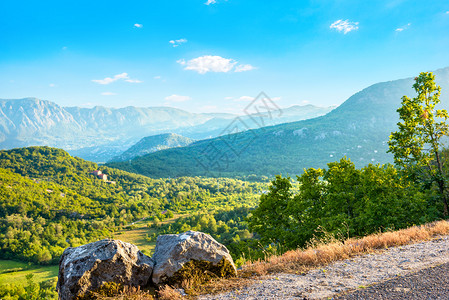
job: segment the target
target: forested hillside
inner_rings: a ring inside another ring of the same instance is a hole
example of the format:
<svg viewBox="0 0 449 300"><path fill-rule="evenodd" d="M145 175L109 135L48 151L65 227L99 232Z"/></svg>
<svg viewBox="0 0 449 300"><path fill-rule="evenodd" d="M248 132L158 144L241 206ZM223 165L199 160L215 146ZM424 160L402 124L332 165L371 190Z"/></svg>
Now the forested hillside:
<svg viewBox="0 0 449 300"><path fill-rule="evenodd" d="M297 174L310 167L323 168L328 162L347 156L359 167L372 163L385 163L393 161L392 155L387 153L389 136L395 128L399 119L396 110L400 105L400 100L403 95L412 95L413 78L405 79L375 84L355 94L340 106L324 116L312 119L225 135L213 139L196 142L187 147L165 150L143 156L126 163L114 163L110 166L152 177L181 176L195 176L201 174L212 176L237 176L253 174L271 176L278 174ZM442 86L441 108L449 108L449 67L435 71L437 83Z"/></svg>
<svg viewBox="0 0 449 300"><path fill-rule="evenodd" d="M195 141L186 137L171 133L167 133L158 135L150 136L143 138L137 143L119 155L112 158L111 161L124 161L132 159L136 157L162 150L171 148L187 146Z"/></svg>
<svg viewBox="0 0 449 300"><path fill-rule="evenodd" d="M264 184L230 179L190 178L183 177L174 179L153 179L106 167L100 167L94 163L72 157L63 150L46 147L29 147L0 152L0 259L19 259L41 263L56 263L65 247L76 246L102 238L111 236L112 232L133 221L169 210L176 212L198 211L218 206L231 208L251 202L255 205L260 193L264 188ZM107 174L109 182L100 179L91 173L98 169Z"/></svg>

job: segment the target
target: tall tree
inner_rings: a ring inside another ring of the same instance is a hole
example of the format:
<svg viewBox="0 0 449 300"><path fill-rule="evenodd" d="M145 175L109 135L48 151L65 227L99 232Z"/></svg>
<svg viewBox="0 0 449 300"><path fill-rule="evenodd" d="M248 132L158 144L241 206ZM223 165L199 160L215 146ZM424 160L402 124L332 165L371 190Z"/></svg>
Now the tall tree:
<svg viewBox="0 0 449 300"><path fill-rule="evenodd" d="M398 131L394 132L390 135L389 146L388 152L393 152L396 165L413 173L416 178L431 185L436 184L439 194L444 206L444 216L448 215L449 192L441 156L441 151L443 147L442 137L448 134L448 126L446 123L448 116L447 110L436 110L435 107L440 101L440 87L435 84L435 76L430 72L422 72L415 80L413 87L417 94L415 98L411 99L406 96L402 96L402 105L398 110L401 121L398 124Z"/></svg>

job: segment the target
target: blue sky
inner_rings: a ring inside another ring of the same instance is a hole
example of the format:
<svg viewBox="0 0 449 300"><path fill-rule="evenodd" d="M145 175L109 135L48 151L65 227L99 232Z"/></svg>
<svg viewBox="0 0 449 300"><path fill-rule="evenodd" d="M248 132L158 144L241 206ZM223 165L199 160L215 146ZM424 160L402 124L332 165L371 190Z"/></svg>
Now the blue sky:
<svg viewBox="0 0 449 300"><path fill-rule="evenodd" d="M262 91L274 98L281 107L307 103L323 106L340 104L357 91L377 82L415 76L420 72L449 66L449 0L422 1L400 0L349 1L343 0L323 1L183 0L107 1L35 1L1 0L0 5L0 98L36 97L53 101L62 106L90 106L98 105L114 107L135 106L171 106L197 112L241 112L245 105Z"/></svg>

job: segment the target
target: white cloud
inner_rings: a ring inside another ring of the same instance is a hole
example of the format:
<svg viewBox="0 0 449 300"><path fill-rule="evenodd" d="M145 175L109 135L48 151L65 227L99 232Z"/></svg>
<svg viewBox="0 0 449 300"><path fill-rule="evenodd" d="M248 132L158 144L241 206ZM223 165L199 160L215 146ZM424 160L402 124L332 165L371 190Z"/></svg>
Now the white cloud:
<svg viewBox="0 0 449 300"><path fill-rule="evenodd" d="M136 23L135 22L134 27L138 28L142 28L143 26L143 24L140 24Z"/></svg>
<svg viewBox="0 0 449 300"><path fill-rule="evenodd" d="M203 3L206 5L215 4L218 2L215 0L207 0L207 2Z"/></svg>
<svg viewBox="0 0 449 300"><path fill-rule="evenodd" d="M142 83L143 81L136 79L125 79L125 82L134 83Z"/></svg>
<svg viewBox="0 0 449 300"><path fill-rule="evenodd" d="M304 100L300 102L303 104L308 104L311 102L307 100Z"/></svg>
<svg viewBox="0 0 449 300"><path fill-rule="evenodd" d="M255 68L250 65L237 65L237 61L230 59L225 58L218 56L206 55L187 61L187 62L183 59L176 61L181 65L183 65L185 70L192 70L202 74L209 72L221 72L226 73L231 71L240 72L252 70Z"/></svg>
<svg viewBox="0 0 449 300"><path fill-rule="evenodd" d="M50 83L49 86L50 87L54 87L57 86L53 83Z"/></svg>
<svg viewBox="0 0 449 300"><path fill-rule="evenodd" d="M91 81L99 84L106 85L119 80L122 79L127 82L134 83L141 83L142 81L135 79L131 79L128 74L129 73L120 73L122 74L118 74L111 78L112 77L107 77L103 79L95 80L93 80Z"/></svg>
<svg viewBox="0 0 449 300"><path fill-rule="evenodd" d="M346 34L351 31L356 30L360 27L358 27L359 22L351 22L348 20L338 20L333 23L330 26L331 29L335 29L339 32L344 32L342 33Z"/></svg>
<svg viewBox="0 0 449 300"><path fill-rule="evenodd" d="M161 76L155 76L152 78L157 79L161 79Z"/></svg>
<svg viewBox="0 0 449 300"><path fill-rule="evenodd" d="M110 92L102 92L101 95L106 96L111 96L116 95L116 93Z"/></svg>
<svg viewBox="0 0 449 300"><path fill-rule="evenodd" d="M173 47L177 47L184 43L186 43L188 40L184 38L180 38L182 39L172 40L170 40L169 43L172 44Z"/></svg>
<svg viewBox="0 0 449 300"><path fill-rule="evenodd" d="M243 65L237 65L234 71L237 72L243 72L253 70L255 69L255 67L251 65L247 64Z"/></svg>
<svg viewBox="0 0 449 300"><path fill-rule="evenodd" d="M408 23L408 24L401 27L395 29L396 32L401 32L409 28L411 24L412 23Z"/></svg>
<svg viewBox="0 0 449 300"><path fill-rule="evenodd" d="M173 95L165 97L165 100L171 102L184 102L192 99L188 96L185 96L173 94Z"/></svg>
<svg viewBox="0 0 449 300"><path fill-rule="evenodd" d="M449 14L449 11L446 11L446 14Z"/></svg>
<svg viewBox="0 0 449 300"><path fill-rule="evenodd" d="M181 65L185 65L185 70L192 70L197 72L201 74L204 74L208 72L223 72L225 73L231 71L237 63L237 62L232 59L228 59L218 56L207 55L200 57L185 62L184 60L178 61Z"/></svg>
<svg viewBox="0 0 449 300"><path fill-rule="evenodd" d="M67 50L67 46L63 46L62 49L63 50Z"/></svg>

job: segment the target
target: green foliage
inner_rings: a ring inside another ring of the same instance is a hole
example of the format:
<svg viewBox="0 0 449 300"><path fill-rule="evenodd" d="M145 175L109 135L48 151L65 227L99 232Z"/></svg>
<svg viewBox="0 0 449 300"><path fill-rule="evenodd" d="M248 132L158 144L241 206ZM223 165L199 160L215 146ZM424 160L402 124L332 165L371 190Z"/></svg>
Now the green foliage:
<svg viewBox="0 0 449 300"><path fill-rule="evenodd" d="M448 216L449 193L447 183L448 173L444 171L443 161L440 153L443 147L443 137L448 135L449 131L449 127L446 123L449 116L446 110L435 110L436 105L440 103L440 87L435 84L435 76L430 72L423 72L416 78L413 87L418 96L412 99L406 96L402 96L402 106L397 110L402 121L398 123L398 131L392 133L389 142L389 152L393 152L396 165L406 170L415 179L419 180L429 187L434 183L439 191L441 199L444 205L444 214Z"/></svg>
<svg viewBox="0 0 449 300"><path fill-rule="evenodd" d="M151 225L158 231L146 237L148 242L155 242L158 236L164 234L177 234L191 230L199 231L210 234L215 239L227 247L235 261L243 256L250 257L264 257L257 251L252 251L252 249L258 249L257 241L253 240L253 235L249 232L246 220L251 213L251 208L255 203L251 205L245 206L240 206L233 208L227 208L217 209L210 211L201 211L185 217L180 217L173 223L158 225ZM256 246L252 244L251 241L256 241ZM248 246L250 242L251 247Z"/></svg>
<svg viewBox="0 0 449 300"><path fill-rule="evenodd" d="M278 175L269 188L269 193L261 195L259 206L252 214L249 225L251 230L260 234L265 242L273 242L283 244L287 242L291 238L289 235L292 231L291 225L294 225L289 222L289 216L285 214L287 210L288 205L291 201L293 196L290 190L292 186L289 178L283 178Z"/></svg>
<svg viewBox="0 0 449 300"><path fill-rule="evenodd" d="M329 233L339 237L361 236L381 230L405 227L435 219L437 217L429 213L426 195L410 182L402 178L396 169L390 165L369 165L361 169L356 169L354 165L349 159L344 158L337 162L328 163L328 169L309 169L297 178L299 183L299 193L293 195L290 191L291 187L289 178L276 177L268 194L262 196L259 207L255 209L249 221L249 228L261 236L261 241L265 244L274 242L291 249L303 246L313 237Z"/></svg>
<svg viewBox="0 0 449 300"><path fill-rule="evenodd" d="M49 300L54 299L58 299L56 288L56 281L52 280L35 283L33 274L28 274L26 278L27 278L27 285L14 284L0 285L0 298L6 300L36 300L47 299Z"/></svg>
<svg viewBox="0 0 449 300"><path fill-rule="evenodd" d="M56 263L65 248L78 246L106 237L112 237L112 233L127 224L157 215L160 220L173 216L173 212L186 213L197 210L224 207L232 208L244 202L255 206L258 199L258 193L265 186L257 182L245 182L240 180L220 178L183 177L174 179L153 179L115 169L100 166L69 155L63 150L46 147L29 147L0 152L0 259L18 259L43 264ZM100 168L115 184L108 183L95 177L91 172Z"/></svg>

